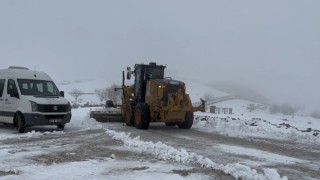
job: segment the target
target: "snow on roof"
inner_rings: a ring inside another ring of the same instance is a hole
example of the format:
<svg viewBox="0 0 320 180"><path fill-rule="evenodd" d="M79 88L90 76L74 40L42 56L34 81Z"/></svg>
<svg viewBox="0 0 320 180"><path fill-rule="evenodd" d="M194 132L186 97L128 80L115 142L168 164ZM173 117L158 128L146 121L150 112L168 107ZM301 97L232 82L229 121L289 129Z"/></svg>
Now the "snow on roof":
<svg viewBox="0 0 320 180"><path fill-rule="evenodd" d="M1 75L7 78L27 79L31 79L46 80L52 81L52 80L49 75L44 72L31 70L28 69L23 67L9 67L8 69L0 70L0 75Z"/></svg>

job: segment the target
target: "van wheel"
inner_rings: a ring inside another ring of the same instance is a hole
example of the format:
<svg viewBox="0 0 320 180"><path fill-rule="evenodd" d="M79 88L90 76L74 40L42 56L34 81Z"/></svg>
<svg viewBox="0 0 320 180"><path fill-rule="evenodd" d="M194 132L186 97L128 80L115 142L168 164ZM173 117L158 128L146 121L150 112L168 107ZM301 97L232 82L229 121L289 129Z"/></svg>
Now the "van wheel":
<svg viewBox="0 0 320 180"><path fill-rule="evenodd" d="M58 130L64 130L65 125L63 124L58 124L57 127Z"/></svg>
<svg viewBox="0 0 320 180"><path fill-rule="evenodd" d="M25 123L23 116L19 113L16 114L17 129L19 133L24 133L25 131L26 124Z"/></svg>

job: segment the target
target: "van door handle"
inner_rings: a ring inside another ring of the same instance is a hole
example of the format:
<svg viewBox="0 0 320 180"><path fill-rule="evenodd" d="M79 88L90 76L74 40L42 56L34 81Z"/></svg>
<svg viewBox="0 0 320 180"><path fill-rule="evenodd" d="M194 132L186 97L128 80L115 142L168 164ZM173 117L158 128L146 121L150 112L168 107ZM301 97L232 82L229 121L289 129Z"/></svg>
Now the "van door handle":
<svg viewBox="0 0 320 180"><path fill-rule="evenodd" d="M2 101L4 99L1 98L0 100Z"/></svg>
<svg viewBox="0 0 320 180"><path fill-rule="evenodd" d="M8 99L5 99L5 101L8 101Z"/></svg>

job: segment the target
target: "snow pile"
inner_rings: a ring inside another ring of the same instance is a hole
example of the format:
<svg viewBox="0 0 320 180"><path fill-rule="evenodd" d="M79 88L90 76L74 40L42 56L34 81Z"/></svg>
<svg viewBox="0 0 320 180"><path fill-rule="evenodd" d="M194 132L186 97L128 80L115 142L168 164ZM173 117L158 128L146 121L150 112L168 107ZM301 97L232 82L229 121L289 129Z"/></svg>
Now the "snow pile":
<svg viewBox="0 0 320 180"><path fill-rule="evenodd" d="M251 169L250 167L242 165L238 163L234 164L228 164L226 165L218 164L209 159L202 156L194 153L190 153L183 149L179 150L165 144L158 142L157 143L141 141L139 136L135 138L131 138L130 135L123 132L118 132L111 130L106 129L106 133L114 139L123 142L125 146L129 147L134 150L143 153L148 153L153 155L160 159L165 160L172 160L178 162L185 163L189 163L201 165L202 167L211 168L217 170L221 170L229 174L238 179L238 178L252 180L250 179L261 180L274 180L278 179L287 180L287 176L281 178L276 169L263 169L264 174L259 174L255 169Z"/></svg>
<svg viewBox="0 0 320 180"><path fill-rule="evenodd" d="M42 133L43 132L36 131L34 130L25 134L20 135L19 137L24 137L28 138L37 137L44 135L57 134L64 134L64 132L62 131L55 131L51 132L47 131Z"/></svg>
<svg viewBox="0 0 320 180"><path fill-rule="evenodd" d="M260 166L261 165L266 166L270 165L279 164L290 164L303 163L307 163L306 161L292 157L281 155L266 151L251 148L247 148L238 146L227 145L223 144L220 144L215 147L219 150L227 153L234 154L242 155L246 156L253 157L255 166L258 163L255 161L258 161ZM250 162L251 161L246 161L246 163Z"/></svg>
<svg viewBox="0 0 320 180"><path fill-rule="evenodd" d="M4 132L0 132L1 133L0 136L0 140L8 139L10 138L14 138L17 136L14 134L9 134L5 132L3 133Z"/></svg>
<svg viewBox="0 0 320 180"><path fill-rule="evenodd" d="M240 137L258 137L274 139L288 140L297 142L310 143L316 143L320 144L320 138L319 131L315 129L300 129L296 127L290 126L289 122L276 124L278 123L259 118L252 118L248 119L245 117L229 117L234 115L222 117L221 115L220 117L207 114L203 114L197 113L194 120L194 128L201 130L212 132L217 132L224 135Z"/></svg>
<svg viewBox="0 0 320 180"><path fill-rule="evenodd" d="M76 109L72 109L72 118L70 122L71 123L66 124L65 131L76 130L85 130L102 128L103 126L103 125L92 118L90 118L90 111L94 109L90 108L78 108Z"/></svg>
<svg viewBox="0 0 320 180"><path fill-rule="evenodd" d="M41 131L39 131L33 130L29 132L27 132L23 134L18 133L15 129L14 127L10 128L7 133L5 131L3 136L0 133L0 140L2 140L12 138L29 138L38 137L44 135L65 134L64 133L63 131L53 131L51 130L53 126L37 126L37 129Z"/></svg>

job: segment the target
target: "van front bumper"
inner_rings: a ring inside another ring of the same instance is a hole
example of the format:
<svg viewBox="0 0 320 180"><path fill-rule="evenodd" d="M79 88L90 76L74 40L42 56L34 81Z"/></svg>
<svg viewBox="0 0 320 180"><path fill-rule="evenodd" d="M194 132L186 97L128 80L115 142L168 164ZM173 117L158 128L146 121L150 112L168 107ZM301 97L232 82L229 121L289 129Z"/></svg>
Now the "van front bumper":
<svg viewBox="0 0 320 180"><path fill-rule="evenodd" d="M31 113L25 113L23 114L26 125L32 126L35 125L52 125L65 124L70 122L71 118L71 112L70 112L66 114L49 114Z"/></svg>

